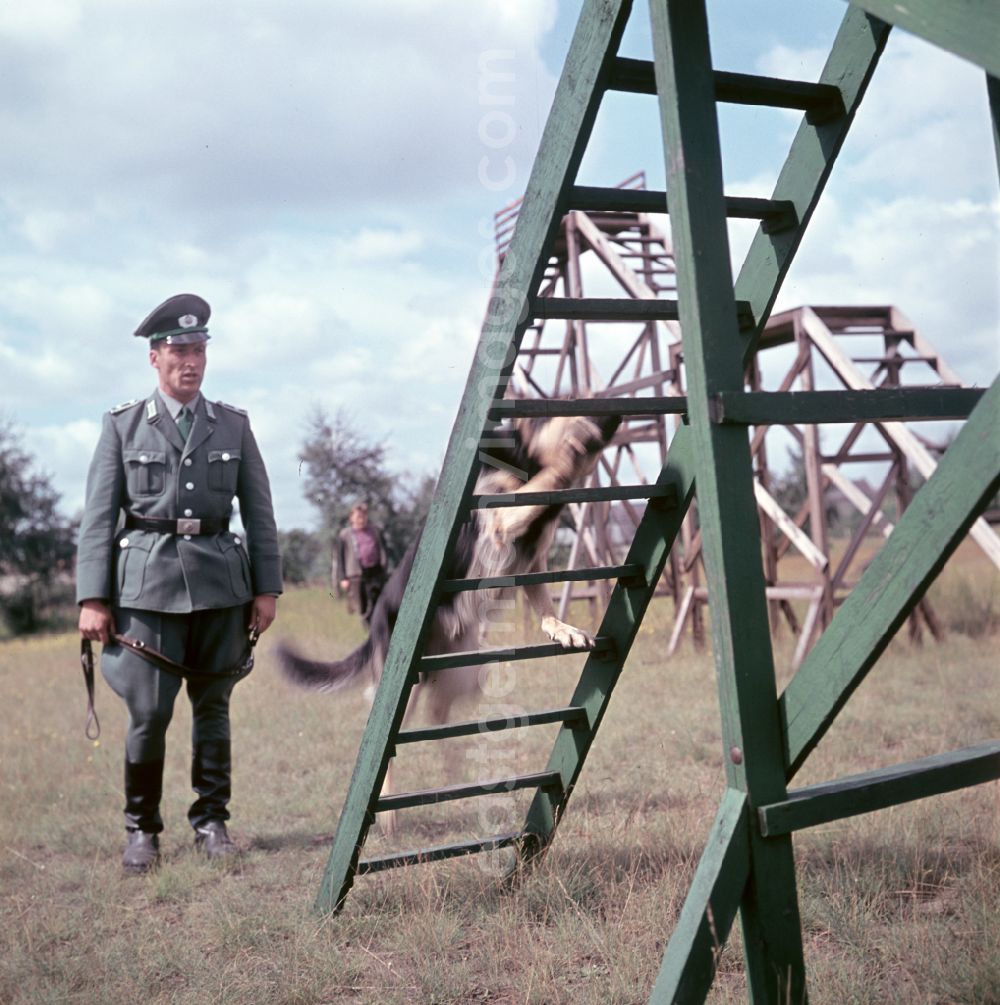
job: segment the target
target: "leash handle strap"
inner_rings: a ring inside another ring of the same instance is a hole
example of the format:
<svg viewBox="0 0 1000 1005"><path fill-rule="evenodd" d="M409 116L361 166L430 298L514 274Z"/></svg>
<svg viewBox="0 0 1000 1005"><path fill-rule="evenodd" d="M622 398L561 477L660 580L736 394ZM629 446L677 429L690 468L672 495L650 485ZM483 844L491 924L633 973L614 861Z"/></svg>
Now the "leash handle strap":
<svg viewBox="0 0 1000 1005"><path fill-rule="evenodd" d="M100 735L100 724L96 713L95 704L94 661L92 646L90 639L82 638L81 643L81 650L80 659L87 691L87 718L85 728L85 736L91 740L97 740Z"/></svg>

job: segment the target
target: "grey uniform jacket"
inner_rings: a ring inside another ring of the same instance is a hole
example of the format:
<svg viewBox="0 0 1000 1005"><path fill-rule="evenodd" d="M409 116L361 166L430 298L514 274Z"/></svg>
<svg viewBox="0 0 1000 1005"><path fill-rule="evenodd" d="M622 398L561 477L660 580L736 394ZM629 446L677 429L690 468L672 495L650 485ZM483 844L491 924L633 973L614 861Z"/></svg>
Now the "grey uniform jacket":
<svg viewBox="0 0 1000 1005"><path fill-rule="evenodd" d="M158 392L148 398L116 408L104 416L102 432L88 473L85 508L80 528L77 559L77 600L103 599L117 606L168 613L181 613L242 605L256 595L282 593L280 554L267 474L245 412L200 396L186 444ZM143 517L229 520L236 496L246 536L232 531L190 536L123 528L124 512Z"/></svg>

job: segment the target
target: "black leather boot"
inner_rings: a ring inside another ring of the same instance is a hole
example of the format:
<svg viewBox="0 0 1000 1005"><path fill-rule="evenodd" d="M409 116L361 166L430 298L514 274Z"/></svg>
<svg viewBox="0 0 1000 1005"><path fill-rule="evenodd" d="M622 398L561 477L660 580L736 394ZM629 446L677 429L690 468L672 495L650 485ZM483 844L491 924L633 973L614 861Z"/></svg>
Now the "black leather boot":
<svg viewBox="0 0 1000 1005"><path fill-rule="evenodd" d="M189 810L189 820L196 832L196 846L211 857L233 853L237 849L229 839L225 824L229 817L227 806L231 795L231 745L228 739L195 744L192 761L192 785L198 797Z"/></svg>
<svg viewBox="0 0 1000 1005"><path fill-rule="evenodd" d="M130 872L145 872L156 866L159 860L158 834L164 829L159 809L162 792L163 761L133 763L126 759L124 777L126 803L124 813L128 839L122 861L123 868Z"/></svg>
<svg viewBox="0 0 1000 1005"><path fill-rule="evenodd" d="M239 849L229 836L225 823L220 820L212 820L195 829L195 847L208 858L216 860L229 858L238 855Z"/></svg>

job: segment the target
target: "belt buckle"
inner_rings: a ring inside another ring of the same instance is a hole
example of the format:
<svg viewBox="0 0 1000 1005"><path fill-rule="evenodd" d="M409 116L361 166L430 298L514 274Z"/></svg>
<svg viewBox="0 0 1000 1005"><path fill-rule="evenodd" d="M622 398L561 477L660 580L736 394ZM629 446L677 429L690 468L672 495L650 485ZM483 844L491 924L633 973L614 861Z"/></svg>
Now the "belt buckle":
<svg viewBox="0 0 1000 1005"><path fill-rule="evenodd" d="M176 522L177 524L177 533L184 535L199 535L201 532L201 522L200 518L178 518Z"/></svg>

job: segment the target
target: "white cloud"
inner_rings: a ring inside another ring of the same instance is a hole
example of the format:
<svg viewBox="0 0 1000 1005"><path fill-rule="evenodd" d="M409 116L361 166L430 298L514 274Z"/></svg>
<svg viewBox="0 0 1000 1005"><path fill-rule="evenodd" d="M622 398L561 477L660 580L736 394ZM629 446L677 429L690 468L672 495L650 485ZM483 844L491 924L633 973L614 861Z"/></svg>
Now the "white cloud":
<svg viewBox="0 0 1000 1005"><path fill-rule="evenodd" d="M257 1L241 5L95 0L79 8L49 4L0 26L0 57L18 82L0 95L0 121L5 139L0 154L8 210L22 216L89 211L108 198L121 216L144 215L168 236L176 237L169 215L182 213L182 232L208 234L253 227L279 214L364 208L381 199L434 199L479 186L466 151L477 143L482 120L497 92L511 96L516 126L509 151L527 162L537 140L535 102L547 102L553 83L538 56L539 38L555 9L552 1L540 11L528 1L480 4L473 15L459 0L332 5L315 0L283 6ZM509 71L510 80L480 94L480 55L497 53L497 68Z"/></svg>

